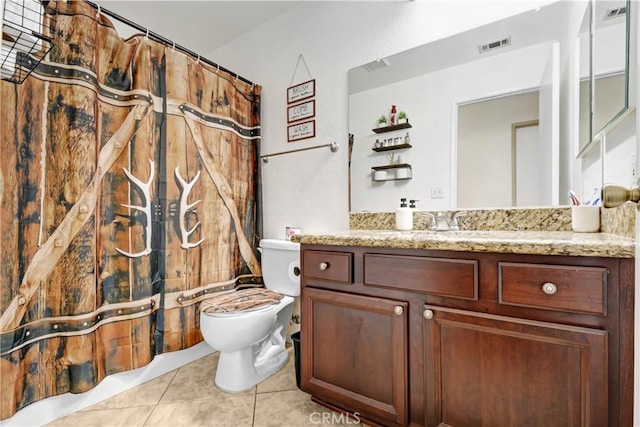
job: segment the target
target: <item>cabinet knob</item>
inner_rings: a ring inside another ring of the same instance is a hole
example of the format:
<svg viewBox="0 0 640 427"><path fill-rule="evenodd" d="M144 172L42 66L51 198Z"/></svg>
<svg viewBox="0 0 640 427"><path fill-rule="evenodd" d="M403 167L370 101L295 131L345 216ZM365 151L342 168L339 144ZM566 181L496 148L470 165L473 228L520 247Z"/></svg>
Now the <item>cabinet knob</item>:
<svg viewBox="0 0 640 427"><path fill-rule="evenodd" d="M403 314L404 312L404 310L402 306L396 306L393 311L395 312L393 313L399 316Z"/></svg>
<svg viewBox="0 0 640 427"><path fill-rule="evenodd" d="M434 317L434 314L432 310L428 309L424 311L423 315L425 319L430 320Z"/></svg>
<svg viewBox="0 0 640 427"><path fill-rule="evenodd" d="M550 295L552 295L556 293L557 291L557 287L554 283L548 282L547 282L542 285L542 290L545 294Z"/></svg>
<svg viewBox="0 0 640 427"><path fill-rule="evenodd" d="M319 269L323 271L328 269L329 267L329 263L325 262L321 262L319 265Z"/></svg>

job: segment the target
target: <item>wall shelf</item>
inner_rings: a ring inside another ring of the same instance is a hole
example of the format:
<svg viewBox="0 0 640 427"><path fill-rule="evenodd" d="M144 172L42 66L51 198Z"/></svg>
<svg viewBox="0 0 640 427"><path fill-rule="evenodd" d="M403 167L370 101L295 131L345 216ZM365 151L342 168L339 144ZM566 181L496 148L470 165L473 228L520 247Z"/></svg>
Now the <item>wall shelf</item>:
<svg viewBox="0 0 640 427"><path fill-rule="evenodd" d="M372 171L371 175L372 181L376 182L393 181L404 181L412 179L412 168L410 164L402 163L404 164L399 164L380 166L375 166L371 167ZM380 174L376 178L376 172L385 172Z"/></svg>
<svg viewBox="0 0 640 427"><path fill-rule="evenodd" d="M377 152L381 152L394 150L401 149L410 148L413 146L409 143L403 143L401 144L393 145L385 147L378 147L380 148L373 147L372 150Z"/></svg>
<svg viewBox="0 0 640 427"><path fill-rule="evenodd" d="M371 129L376 133L383 133L397 130L411 128L411 124L409 122L405 123L393 125L375 128Z"/></svg>

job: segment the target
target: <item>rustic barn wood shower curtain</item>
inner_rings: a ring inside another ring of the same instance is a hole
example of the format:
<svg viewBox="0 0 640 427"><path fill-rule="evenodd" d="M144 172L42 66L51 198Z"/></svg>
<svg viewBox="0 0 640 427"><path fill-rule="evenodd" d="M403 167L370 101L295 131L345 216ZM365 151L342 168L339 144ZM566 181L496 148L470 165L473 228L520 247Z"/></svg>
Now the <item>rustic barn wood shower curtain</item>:
<svg viewBox="0 0 640 427"><path fill-rule="evenodd" d="M107 18L82 1L50 2L47 9L58 9L53 50L22 85L1 82L0 233L0 383L1 402L0 419L7 418L26 405L52 395L89 390L109 374L141 367L151 361L155 354L187 348L203 340L199 331L199 302L213 292L245 282L260 282L261 272L255 249L260 225L258 204L259 114L260 89L142 35L122 41Z"/></svg>

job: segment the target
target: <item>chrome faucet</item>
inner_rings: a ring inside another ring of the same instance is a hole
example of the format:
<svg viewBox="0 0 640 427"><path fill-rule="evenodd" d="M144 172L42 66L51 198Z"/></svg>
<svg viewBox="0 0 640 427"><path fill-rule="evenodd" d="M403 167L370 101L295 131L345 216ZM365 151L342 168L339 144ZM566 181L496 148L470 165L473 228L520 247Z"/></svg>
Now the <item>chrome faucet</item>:
<svg viewBox="0 0 640 427"><path fill-rule="evenodd" d="M436 231L446 231L450 229L450 225L447 218L446 214L443 212L437 212L435 216L436 227Z"/></svg>
<svg viewBox="0 0 640 427"><path fill-rule="evenodd" d="M429 220L428 226L428 230L433 231L437 230L436 229L436 218L432 213L428 212L420 212L421 215L428 218Z"/></svg>
<svg viewBox="0 0 640 427"><path fill-rule="evenodd" d="M451 220L449 220L445 212L438 212L434 215L429 212L421 212L421 214L429 219L429 225L428 229L431 231L458 231L460 228L458 218L466 216L466 212L460 211L454 214L451 218Z"/></svg>
<svg viewBox="0 0 640 427"><path fill-rule="evenodd" d="M458 220L458 218L465 217L467 216L467 213L463 211L460 211L455 213L452 217L450 224L450 229L456 231L460 230L460 226Z"/></svg>

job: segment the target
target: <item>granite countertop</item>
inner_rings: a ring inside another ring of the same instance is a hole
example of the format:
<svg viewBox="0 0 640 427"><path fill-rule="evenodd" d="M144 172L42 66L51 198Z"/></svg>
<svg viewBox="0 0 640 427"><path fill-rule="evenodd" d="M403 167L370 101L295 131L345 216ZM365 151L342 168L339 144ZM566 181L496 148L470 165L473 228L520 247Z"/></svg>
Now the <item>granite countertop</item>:
<svg viewBox="0 0 640 427"><path fill-rule="evenodd" d="M604 233L576 233L568 231L433 231L349 230L340 232L308 233L293 236L292 240L305 244L318 244L325 245L423 249L524 254L584 256L631 258L635 257L635 239Z"/></svg>

